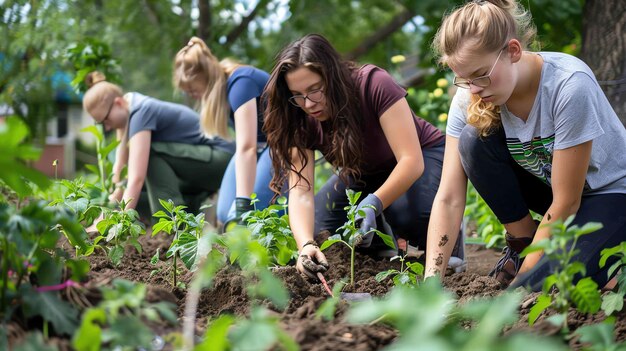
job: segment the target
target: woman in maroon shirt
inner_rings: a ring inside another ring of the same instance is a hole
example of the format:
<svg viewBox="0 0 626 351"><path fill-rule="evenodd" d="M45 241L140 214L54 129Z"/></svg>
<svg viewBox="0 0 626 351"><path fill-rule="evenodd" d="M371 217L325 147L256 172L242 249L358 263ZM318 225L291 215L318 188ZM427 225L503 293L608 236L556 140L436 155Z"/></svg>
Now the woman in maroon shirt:
<svg viewBox="0 0 626 351"><path fill-rule="evenodd" d="M346 221L345 207L348 202L344 189L349 188L363 193L359 205L365 215L358 219L363 238L360 248L369 248L375 236L371 230L377 228L384 232L381 219L383 211L396 236L405 239L412 245L424 247L431 206L440 181L444 144L444 137L438 129L414 115L405 98L407 92L398 85L386 71L373 65L356 66L353 62L344 61L328 41L320 35L308 35L282 49L266 88L268 103L264 128L270 148L274 171L271 187L278 194L285 181L289 181L289 203L290 224L300 251L296 269L314 278L316 272L327 269L326 259L315 243L313 235L321 230L334 231ZM334 167L335 173L318 193L314 196L314 150L320 150L328 162Z"/></svg>

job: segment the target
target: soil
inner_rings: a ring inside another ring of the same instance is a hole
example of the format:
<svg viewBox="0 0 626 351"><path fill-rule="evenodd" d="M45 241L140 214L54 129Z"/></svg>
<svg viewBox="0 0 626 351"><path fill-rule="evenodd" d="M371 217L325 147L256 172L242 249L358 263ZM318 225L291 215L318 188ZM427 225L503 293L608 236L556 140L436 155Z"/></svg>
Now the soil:
<svg viewBox="0 0 626 351"><path fill-rule="evenodd" d="M315 317L315 312L328 296L321 284L304 279L292 266L275 268L274 274L283 281L290 294L290 302L283 311L272 310L280 319L281 326L303 350L344 350L355 351L376 350L392 343L398 336L398 332L385 324L353 325L344 322L343 317L349 306L348 302L341 300L338 305L334 320L328 321ZM147 300L151 302L168 301L176 305L180 326L151 325L161 336L173 332L182 332L182 324L185 309L186 289L172 287L171 273L166 271L167 263L161 260L156 267L149 262L158 247L162 253L167 251L171 238L163 234L152 237L149 233L140 239L143 249L142 253L137 253L133 248L128 248L121 265L115 268L102 253L90 256L91 272L80 298L67 297L85 307L98 302L100 296L97 288L117 277L146 284L148 288ZM248 316L251 304L245 290L246 279L236 269L227 267L217 274L210 289L203 291L199 299L195 325L195 335L203 336L208 320L225 313ZM482 296L496 296L502 292L497 282L487 275L499 257L500 253L477 245L466 245L467 271L445 277L443 283L445 288L457 294L460 303ZM381 296L388 292L393 285L389 279L379 284L374 278L377 273L392 268L398 269L400 262L386 259L375 259L357 252L355 267L355 286L347 289L354 292L369 293L374 296ZM344 245L336 244L324 251L331 268L324 275L331 287L340 280L349 276L350 251ZM523 330L546 335L555 334L559 331L544 320L546 316L541 316L533 329L528 327L528 313L536 294L529 294L520 308L520 321L504 332L508 333ZM605 318L602 311L592 316L571 311L567 317L571 331L582 325L597 323ZM623 311L617 318L615 334L618 341L626 340L626 315ZM194 275L183 268L179 280L188 286ZM62 350L69 349L69 341L61 338L51 341ZM569 343L572 349L582 348L575 338ZM15 342L24 333L19 331L12 333ZM164 349L173 349L168 343ZM65 247L70 253L72 248ZM268 302L266 307L273 308ZM324 240L324 235L318 241Z"/></svg>

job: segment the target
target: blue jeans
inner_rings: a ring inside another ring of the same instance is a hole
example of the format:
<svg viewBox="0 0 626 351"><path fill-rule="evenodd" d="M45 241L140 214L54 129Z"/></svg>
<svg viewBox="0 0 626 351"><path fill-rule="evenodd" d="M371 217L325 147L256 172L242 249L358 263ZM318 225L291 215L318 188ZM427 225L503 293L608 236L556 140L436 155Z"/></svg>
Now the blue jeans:
<svg viewBox="0 0 626 351"><path fill-rule="evenodd" d="M269 153L269 148L265 147L258 155L255 184L254 185L254 191L259 201L255 203L256 209L263 209L269 206L271 200L274 195L269 186L272 176L272 168L271 159ZM218 221L224 223L229 219L229 212L234 202L236 195L236 183L235 154L230 161L223 176L218 199L216 212Z"/></svg>
<svg viewBox="0 0 626 351"><path fill-rule="evenodd" d="M479 137L475 128L467 124L463 129L459 139L459 151L463 167L469 179L497 217L501 223L505 224L520 220L529 214L529 210L544 215L552 203L552 190L549 186L517 164L512 158L507 148L504 132L501 128L487 137ZM604 268L599 267L600 252L605 248L613 247L626 240L626 194L613 194L585 195L581 197L581 205L572 224L580 227L589 222L601 222L604 227L600 230L580 237L577 243L578 253L572 260L582 262L586 267L587 276L591 277L601 288L609 280L607 269L618 259L610 259ZM558 263L551 261L544 255L534 268L517 278L516 283L509 288L525 286L534 291L541 291L544 279L558 269ZM580 280L581 276L575 277L575 281Z"/></svg>
<svg viewBox="0 0 626 351"><path fill-rule="evenodd" d="M444 145L422 150L425 167L422 176L401 196L384 211L385 218L393 230L394 236L406 239L411 245L425 248L428 225L433 201L440 182L443 162ZM389 171L378 174L362 176L362 183L353 182L348 186L340 180L338 176L333 175L318 192L315 197L315 233L324 230L329 230L332 234L338 228L345 223L347 214L343 207L348 206L348 200L344 190L348 187L353 190L362 192L360 200L364 199L368 194L374 192L382 185L389 175Z"/></svg>

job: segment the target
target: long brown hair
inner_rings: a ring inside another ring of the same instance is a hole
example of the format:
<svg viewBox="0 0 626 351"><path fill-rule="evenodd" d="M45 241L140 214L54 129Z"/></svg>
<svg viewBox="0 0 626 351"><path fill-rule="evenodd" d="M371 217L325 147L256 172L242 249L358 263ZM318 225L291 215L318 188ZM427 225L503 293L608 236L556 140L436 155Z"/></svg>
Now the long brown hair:
<svg viewBox="0 0 626 351"><path fill-rule="evenodd" d="M310 34L286 46L277 57L275 66L266 85L267 104L263 129L266 135L273 165L274 173L270 186L273 191L278 194L286 180L289 171L294 171L302 181L302 169L296 169L291 160L290 149L295 148L299 156L303 161L303 167L315 160L309 160L306 154L306 140L310 140L307 116L303 110L290 104L288 100L292 95L285 79L286 74L301 67L305 67L321 76L326 102L326 114L331 118L322 124L324 131L324 144L329 146L325 155L326 159L338 173L343 182L348 183L350 178L358 179L360 175L360 166L362 158L362 123L360 113L358 95L352 73L357 68L352 62L344 61L326 38L316 34Z"/></svg>
<svg viewBox="0 0 626 351"><path fill-rule="evenodd" d="M440 57L439 61L443 66L455 61L460 50L471 46L477 52L489 52L501 50L510 39L515 38L526 48L534 42L536 31L530 14L516 0L476 0L467 3L446 16L433 41L433 49ZM501 126L500 112L499 107L482 101L477 95L473 94L468 109L467 123L478 129L480 135L485 136Z"/></svg>
<svg viewBox="0 0 626 351"><path fill-rule="evenodd" d="M226 139L230 139L228 132L228 119L230 115L231 108L228 103L227 96L227 83L228 77L234 70L242 65L231 59L218 60L203 40L197 37L192 37L186 46L179 50L174 60L173 83L176 88L184 90L194 82L202 82L206 84L206 89L203 93L200 106L201 126L204 132L212 136L219 136Z"/></svg>

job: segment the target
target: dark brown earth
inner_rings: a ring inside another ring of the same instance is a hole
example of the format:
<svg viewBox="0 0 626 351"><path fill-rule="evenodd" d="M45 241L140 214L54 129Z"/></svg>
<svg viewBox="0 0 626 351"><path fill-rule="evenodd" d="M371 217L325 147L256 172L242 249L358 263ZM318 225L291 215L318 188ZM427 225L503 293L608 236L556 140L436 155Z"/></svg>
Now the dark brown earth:
<svg viewBox="0 0 626 351"><path fill-rule="evenodd" d="M312 283L305 279L292 266L274 269L275 274L283 281L291 296L290 302L284 311L273 311L280 319L281 326L300 346L302 350L339 350L360 351L380 349L394 341L398 336L397 331L385 324L363 325L351 325L344 322L343 317L349 306L347 302L340 301L333 321L327 321L315 317L315 312L328 295L319 283ZM171 238L161 234L154 237L145 234L140 240L144 251L140 254L133 249L128 249L121 265L115 268L103 254L96 254L90 257L91 271L86 287L80 294L68 294L68 298L86 307L98 301L99 295L97 287L106 284L116 277L147 284L149 302L168 301L176 304L179 320L183 320L187 290L172 287L170 273L165 271L166 262L162 261L156 266L162 270L154 273L155 267L149 262L158 247L162 253L167 251ZM203 291L199 299L195 325L195 335L203 335L208 320L225 313L247 316L251 306L245 287L246 280L240 275L240 271L231 267L218 272L211 289ZM467 245L468 271L443 278L445 288L457 294L460 303L482 296L495 296L501 293L497 282L487 275L499 257L499 253L477 245ZM390 281L379 283L373 278L377 273L392 268L399 268L399 262L373 258L357 253L355 284L349 291L370 293L374 296L382 296L393 286ZM324 251L332 269L324 274L331 287L341 279L349 277L349 265L350 251L343 245L337 244ZM542 334L554 334L559 331L547 323L542 315L533 329L528 328L528 313L531 303L525 303L520 309L520 321L506 331L526 330ZM571 331L579 326L595 323L605 318L602 312L590 316L572 311L567 318ZM617 318L615 333L619 342L626 339L626 317L623 311ZM182 332L182 326L153 325L153 328L163 335L173 332ZM193 278L192 274L183 269L184 274L178 277L184 284L189 284ZM53 339L60 349L69 349L69 340ZM579 349L580 345L574 339L570 343L571 349ZM537 294L529 294L524 300L536 298ZM17 332L13 335L18 338L23 333ZM173 349L170 344L164 349Z"/></svg>

